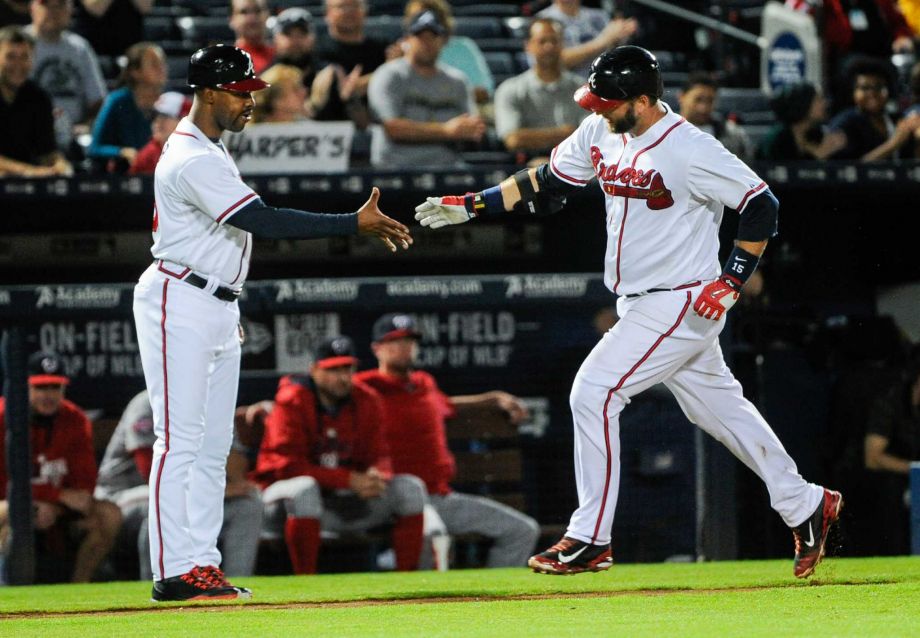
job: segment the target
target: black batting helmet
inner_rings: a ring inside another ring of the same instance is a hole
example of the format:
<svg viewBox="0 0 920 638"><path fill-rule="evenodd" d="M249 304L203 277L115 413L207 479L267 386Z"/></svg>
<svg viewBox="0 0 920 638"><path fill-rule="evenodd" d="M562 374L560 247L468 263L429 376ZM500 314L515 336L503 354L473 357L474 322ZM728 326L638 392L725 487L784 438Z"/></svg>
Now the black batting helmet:
<svg viewBox="0 0 920 638"><path fill-rule="evenodd" d="M654 55L644 48L628 45L609 50L603 53L592 62L587 83L576 91L574 99L584 109L596 112L601 112L613 109L630 99L643 95L659 98L663 95L663 86L658 62Z"/></svg>
<svg viewBox="0 0 920 638"><path fill-rule="evenodd" d="M264 89L271 85L256 76L251 57L248 53L234 46L221 44L200 48L190 58L189 62L187 82L190 87L197 88L207 87L246 92Z"/></svg>

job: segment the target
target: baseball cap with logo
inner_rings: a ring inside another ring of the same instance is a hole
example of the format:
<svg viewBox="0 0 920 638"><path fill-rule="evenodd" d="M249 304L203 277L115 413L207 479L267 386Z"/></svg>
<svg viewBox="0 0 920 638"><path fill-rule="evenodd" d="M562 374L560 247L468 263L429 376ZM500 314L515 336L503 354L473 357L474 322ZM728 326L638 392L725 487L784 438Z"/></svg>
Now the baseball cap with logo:
<svg viewBox="0 0 920 638"><path fill-rule="evenodd" d="M410 17L408 25L406 29L410 35L416 35L424 31L430 31L437 35L444 35L447 30L445 26L439 20L434 11L430 10L425 10Z"/></svg>
<svg viewBox="0 0 920 638"><path fill-rule="evenodd" d="M271 27L271 31L273 35L280 33L287 33L294 28L299 28L308 33L312 32L313 15L307 10L299 7L290 7L277 15L274 19Z"/></svg>
<svg viewBox="0 0 920 638"><path fill-rule="evenodd" d="M63 362L59 356L55 353L46 351L41 351L33 354L29 357L27 366L28 374L28 381L29 385L65 385L69 383L69 377L65 375Z"/></svg>
<svg viewBox="0 0 920 638"><path fill-rule="evenodd" d="M355 349L352 340L345 336L336 336L325 340L317 347L315 355L315 364L320 368L324 369L358 364L358 360L355 354Z"/></svg>
<svg viewBox="0 0 920 638"><path fill-rule="evenodd" d="M417 329L415 321L413 317L409 315L400 313L389 313L379 318L375 323L373 327L373 341L379 342L408 337L419 339L422 335Z"/></svg>
<svg viewBox="0 0 920 638"><path fill-rule="evenodd" d="M161 94L154 104L154 113L175 119L180 119L189 113L191 106L191 100L179 92L172 91Z"/></svg>

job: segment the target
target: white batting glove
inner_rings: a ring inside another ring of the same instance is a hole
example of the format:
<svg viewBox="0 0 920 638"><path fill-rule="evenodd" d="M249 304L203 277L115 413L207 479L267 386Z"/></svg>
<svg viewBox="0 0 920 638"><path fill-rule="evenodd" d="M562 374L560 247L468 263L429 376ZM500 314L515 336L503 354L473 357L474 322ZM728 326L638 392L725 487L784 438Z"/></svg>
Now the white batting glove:
<svg viewBox="0 0 920 638"><path fill-rule="evenodd" d="M465 223L477 215L468 211L465 202L465 196L445 196L443 197L428 197L425 202L415 208L416 213L415 218L424 227L435 229L449 225Z"/></svg>

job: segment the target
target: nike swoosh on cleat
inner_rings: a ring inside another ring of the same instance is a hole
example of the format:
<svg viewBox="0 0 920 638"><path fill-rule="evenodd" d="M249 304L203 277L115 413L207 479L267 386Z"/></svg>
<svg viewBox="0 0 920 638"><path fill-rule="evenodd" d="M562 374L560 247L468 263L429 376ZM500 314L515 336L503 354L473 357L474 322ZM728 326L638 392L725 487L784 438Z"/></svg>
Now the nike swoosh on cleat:
<svg viewBox="0 0 920 638"><path fill-rule="evenodd" d="M815 542L814 540L812 524L809 521L809 527L810 537L809 541L805 541L805 545L809 547L813 547Z"/></svg>
<svg viewBox="0 0 920 638"><path fill-rule="evenodd" d="M574 560L589 547L585 544L582 548L570 555L566 556L560 552L558 556L559 561L564 564L568 564Z"/></svg>

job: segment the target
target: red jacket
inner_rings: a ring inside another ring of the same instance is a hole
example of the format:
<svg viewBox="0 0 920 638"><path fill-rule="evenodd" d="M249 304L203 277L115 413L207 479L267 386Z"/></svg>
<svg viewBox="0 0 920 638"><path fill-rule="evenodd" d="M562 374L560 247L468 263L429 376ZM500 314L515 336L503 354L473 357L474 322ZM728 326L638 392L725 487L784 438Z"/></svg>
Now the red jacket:
<svg viewBox="0 0 920 638"><path fill-rule="evenodd" d="M154 174L156 166L163 150L163 144L155 139L151 138L144 147L139 150L129 170L129 174Z"/></svg>
<svg viewBox="0 0 920 638"><path fill-rule="evenodd" d="M412 474L422 479L426 484L429 493L441 495L450 493L449 481L455 476L455 460L447 445L445 420L455 414L449 398L440 391L434 378L425 371L411 371L408 381L385 375L376 370L369 370L357 374L356 378L377 390L383 400L387 420L387 436L394 472Z"/></svg>
<svg viewBox="0 0 920 638"><path fill-rule="evenodd" d="M273 410L266 419L264 434L252 478L265 487L276 481L304 475L314 477L325 489L346 489L350 487L350 475L352 471L364 471L374 466L384 474L390 474L390 464L384 433L384 415L380 399L376 392L359 382L354 383L351 398L334 415L322 412L308 377L286 376L280 380Z"/></svg>
<svg viewBox="0 0 920 638"><path fill-rule="evenodd" d="M32 424L30 428L30 439L32 463L32 495L34 500L58 502L61 489L71 489L93 491L96 483L97 471L92 440L92 426L84 412L72 402L65 399L50 427ZM0 396L0 498L7 499L7 480L5 440L5 399Z"/></svg>

